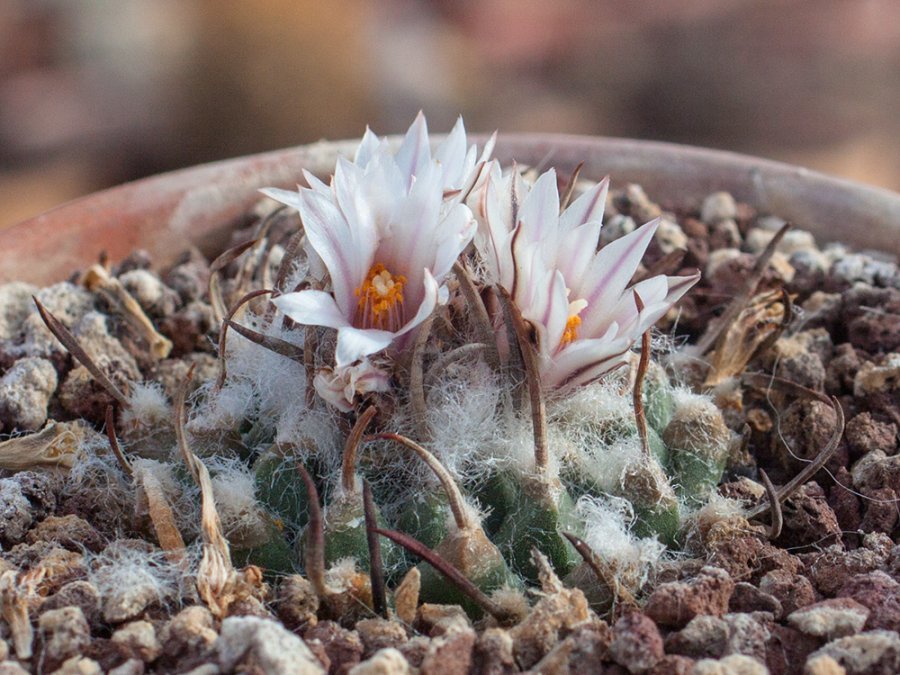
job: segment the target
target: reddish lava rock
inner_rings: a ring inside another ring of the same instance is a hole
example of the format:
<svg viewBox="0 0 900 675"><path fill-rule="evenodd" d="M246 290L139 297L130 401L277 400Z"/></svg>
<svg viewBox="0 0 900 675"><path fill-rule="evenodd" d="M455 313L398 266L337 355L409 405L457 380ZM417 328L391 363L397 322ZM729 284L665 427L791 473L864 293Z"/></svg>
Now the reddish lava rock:
<svg viewBox="0 0 900 675"><path fill-rule="evenodd" d="M720 616L728 611L728 604L734 588L734 580L722 569L708 566L703 568L697 576L686 581L676 581L662 584L655 589L644 608L644 612L659 625L676 628L684 627L692 618L701 615L711 615Z"/></svg>
<svg viewBox="0 0 900 675"><path fill-rule="evenodd" d="M852 598L870 610L870 614L865 626L866 630L882 629L900 632L900 583L884 572L877 570L872 572L857 575L848 580L838 593L839 596Z"/></svg>

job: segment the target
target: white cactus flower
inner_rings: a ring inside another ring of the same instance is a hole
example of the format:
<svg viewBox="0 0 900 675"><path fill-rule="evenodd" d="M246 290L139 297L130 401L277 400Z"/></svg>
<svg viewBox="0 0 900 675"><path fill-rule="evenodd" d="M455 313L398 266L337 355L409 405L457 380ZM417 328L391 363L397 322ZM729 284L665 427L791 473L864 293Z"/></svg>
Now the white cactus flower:
<svg viewBox="0 0 900 675"><path fill-rule="evenodd" d="M350 383L359 379L338 371L358 365L360 361L392 345L401 350L413 332L449 294L444 282L458 256L471 240L476 227L473 215L460 196L472 186L478 173L476 148L468 148L461 119L432 156L424 116L419 114L396 153L392 153L389 145L367 130L353 162L340 158L330 185L307 175L311 187L294 192L276 189L263 190L265 194L299 210L309 247L321 260L329 279L331 291L307 290L286 294L272 300L279 309L299 324L333 327L338 330L334 372L319 380L352 392L359 387ZM363 379L380 388L384 383L381 378Z"/></svg>
<svg viewBox="0 0 900 675"><path fill-rule="evenodd" d="M597 251L609 179L604 179L573 202L561 215L556 173L548 170L530 187L515 170L504 176L495 162L477 196L480 229L475 241L493 281L506 289L536 334L542 383L547 389L575 386L593 381L626 362L627 353L641 334L658 321L679 298L699 280L699 274L682 277L655 276L628 287L657 228L658 220L652 221ZM644 309L638 310L638 297Z"/></svg>

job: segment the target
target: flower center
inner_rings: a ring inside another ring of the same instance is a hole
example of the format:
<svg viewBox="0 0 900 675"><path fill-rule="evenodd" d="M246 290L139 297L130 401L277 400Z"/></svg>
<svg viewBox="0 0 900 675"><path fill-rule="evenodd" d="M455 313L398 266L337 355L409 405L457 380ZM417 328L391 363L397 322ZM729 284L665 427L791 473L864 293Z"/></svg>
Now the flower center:
<svg viewBox="0 0 900 675"><path fill-rule="evenodd" d="M355 325L362 328L373 328L395 332L403 326L402 308L404 299L403 288L407 280L404 276L391 274L382 263L375 263L369 271L365 280L354 292L358 299Z"/></svg>
<svg viewBox="0 0 900 675"><path fill-rule="evenodd" d="M587 307L588 302L582 299L574 301L569 303L569 314L562 337L559 344L559 349L578 339L578 327L581 325L582 321L579 315L583 309Z"/></svg>

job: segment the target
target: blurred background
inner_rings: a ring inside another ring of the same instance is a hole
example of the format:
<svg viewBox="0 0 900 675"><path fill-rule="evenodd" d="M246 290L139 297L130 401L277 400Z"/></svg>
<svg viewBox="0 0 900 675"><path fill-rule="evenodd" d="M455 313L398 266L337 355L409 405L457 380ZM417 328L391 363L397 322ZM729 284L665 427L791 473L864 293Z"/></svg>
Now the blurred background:
<svg viewBox="0 0 900 675"><path fill-rule="evenodd" d="M898 191L900 183L900 1L889 0L371 0L0 0L0 228L97 189L165 170L328 138L359 137L368 123L379 135L404 131L420 108L426 112L432 131L446 132L460 113L470 131L545 131L656 139L732 150L786 161Z"/></svg>

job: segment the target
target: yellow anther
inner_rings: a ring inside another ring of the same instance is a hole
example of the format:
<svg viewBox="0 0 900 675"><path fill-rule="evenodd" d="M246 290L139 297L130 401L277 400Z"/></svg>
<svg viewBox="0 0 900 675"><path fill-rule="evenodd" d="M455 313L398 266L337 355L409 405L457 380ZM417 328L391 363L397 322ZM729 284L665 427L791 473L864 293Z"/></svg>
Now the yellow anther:
<svg viewBox="0 0 900 675"><path fill-rule="evenodd" d="M561 348L578 339L578 328L582 322L580 314L588 305L587 301L580 299L569 303L568 311L569 315L565 327L559 346ZM566 288L568 296L570 290Z"/></svg>
<svg viewBox="0 0 900 675"><path fill-rule="evenodd" d="M565 328L559 346L562 347L576 340L578 336L578 328L582 322L580 317L577 315L572 315L567 320Z"/></svg>
<svg viewBox="0 0 900 675"><path fill-rule="evenodd" d="M355 295L359 298L356 315L356 326L362 328L373 328L390 331L396 331L403 326L402 306L404 301L403 290L407 278L402 275L392 275L382 263L377 263L372 266L361 286L355 289Z"/></svg>

